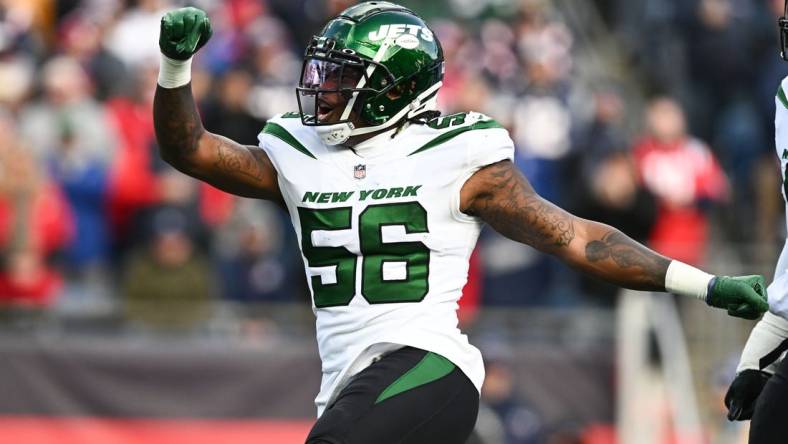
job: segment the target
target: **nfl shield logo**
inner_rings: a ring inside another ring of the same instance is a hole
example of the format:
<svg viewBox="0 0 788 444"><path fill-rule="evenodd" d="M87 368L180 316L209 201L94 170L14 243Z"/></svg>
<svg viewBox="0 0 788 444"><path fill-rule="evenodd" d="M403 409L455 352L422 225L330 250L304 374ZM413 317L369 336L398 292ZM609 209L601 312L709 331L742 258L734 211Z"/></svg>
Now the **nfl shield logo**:
<svg viewBox="0 0 788 444"><path fill-rule="evenodd" d="M354 167L354 178L357 179L364 179L366 176L366 166L363 164L359 164Z"/></svg>

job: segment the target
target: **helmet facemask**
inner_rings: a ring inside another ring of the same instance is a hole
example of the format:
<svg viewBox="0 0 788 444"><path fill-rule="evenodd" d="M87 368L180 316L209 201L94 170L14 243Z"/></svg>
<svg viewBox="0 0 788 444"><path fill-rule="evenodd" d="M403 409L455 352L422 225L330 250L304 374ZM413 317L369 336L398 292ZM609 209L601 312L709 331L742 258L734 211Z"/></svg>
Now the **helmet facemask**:
<svg viewBox="0 0 788 444"><path fill-rule="evenodd" d="M359 123L370 125L361 118L360 109L367 97L378 97L389 92L394 85L394 77L386 67L373 60L368 60L360 57L351 49L334 49L334 41L315 38L308 48L304 60L299 84L296 90L301 117L303 125L320 127L317 131L323 134L337 133L324 142L331 144L344 143Z"/></svg>

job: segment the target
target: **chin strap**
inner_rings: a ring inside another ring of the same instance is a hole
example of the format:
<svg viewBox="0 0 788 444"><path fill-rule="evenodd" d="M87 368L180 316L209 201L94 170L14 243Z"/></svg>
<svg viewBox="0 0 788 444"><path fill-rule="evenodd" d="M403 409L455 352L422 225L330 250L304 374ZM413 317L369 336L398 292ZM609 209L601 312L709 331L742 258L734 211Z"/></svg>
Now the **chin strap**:
<svg viewBox="0 0 788 444"><path fill-rule="evenodd" d="M424 112L437 110L437 91L442 86L442 82L437 82L417 96L409 105L405 107L392 117L386 122L380 125L360 128L355 128L353 124L349 122L341 123L333 125L326 125L316 126L315 128L324 144L331 146L341 144L345 142L352 136L367 134L383 130L388 128L396 124L405 117L409 119Z"/></svg>
<svg viewBox="0 0 788 444"><path fill-rule="evenodd" d="M349 122L343 123L331 125L325 125L315 126L316 131L324 144L331 146L342 144L350 137L354 127L352 123Z"/></svg>

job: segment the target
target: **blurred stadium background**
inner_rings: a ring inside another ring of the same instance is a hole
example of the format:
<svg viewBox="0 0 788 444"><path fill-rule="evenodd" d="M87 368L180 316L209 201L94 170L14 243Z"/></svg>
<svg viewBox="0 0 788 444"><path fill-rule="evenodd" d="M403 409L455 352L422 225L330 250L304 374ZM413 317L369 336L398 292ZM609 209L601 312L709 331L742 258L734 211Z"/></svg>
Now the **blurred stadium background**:
<svg viewBox="0 0 788 444"><path fill-rule="evenodd" d="M196 58L193 86L207 128L249 145L272 114L296 109L294 92L304 43L325 20L355 2L346 0L0 0L0 433L0 442L17 444L301 443L313 420L319 373L313 322L295 238L283 213L265 202L236 199L173 171L157 157L150 110L158 68L157 25L164 10L189 3L210 11L215 36ZM510 129L517 146L516 162L542 195L579 215L608 222L666 254L719 274L762 273L769 277L785 236L780 174L773 147L774 92L788 68L778 60L776 22L783 0L402 0L428 19L442 42L448 63L440 101L444 111L475 110L487 113ZM721 402L751 324L670 296L627 293L577 275L555 261L486 230L477 248L461 309L463 326L486 356L488 369L477 433L485 444L588 444L745 443L746 425L727 423Z"/></svg>

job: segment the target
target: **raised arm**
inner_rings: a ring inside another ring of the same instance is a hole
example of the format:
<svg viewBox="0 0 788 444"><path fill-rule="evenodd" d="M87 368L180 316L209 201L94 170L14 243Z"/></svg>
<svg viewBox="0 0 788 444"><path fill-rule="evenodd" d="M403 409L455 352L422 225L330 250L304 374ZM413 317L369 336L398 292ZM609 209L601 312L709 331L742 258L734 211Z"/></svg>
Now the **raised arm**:
<svg viewBox="0 0 788 444"><path fill-rule="evenodd" d="M160 48L162 52L162 63L153 108L154 125L161 156L165 161L180 171L230 193L242 196L278 201L282 200L277 181L276 172L266 153L259 147L242 145L222 136L210 133L203 127L190 87L190 65L192 56L211 36L210 22L203 11L193 8L183 8L166 14L162 19L161 25Z"/></svg>
<svg viewBox="0 0 788 444"><path fill-rule="evenodd" d="M158 85L154 100L154 125L162 159L183 173L204 181L222 190L241 196L281 201L275 170L265 151L258 147L241 145L225 137L208 132L204 129L195 105L190 86L190 85L169 89Z"/></svg>
<svg viewBox="0 0 788 444"><path fill-rule="evenodd" d="M737 278L715 277L689 266L662 256L628 237L613 227L574 216L540 197L513 164L507 160L490 165L476 172L462 187L460 199L462 212L481 218L497 231L514 240L530 245L539 250L556 256L578 270L623 287L639 290L666 291L697 297L714 306L727 309L729 314L741 317L755 318L768 309L762 276Z"/></svg>

